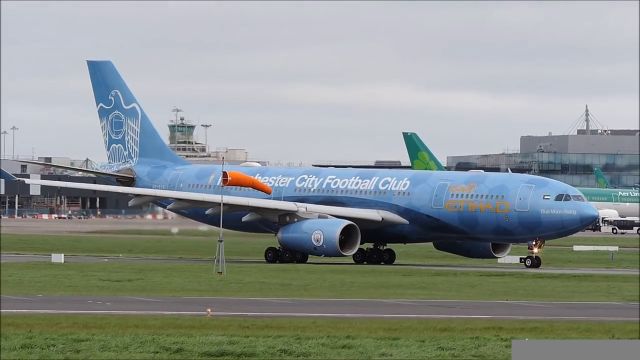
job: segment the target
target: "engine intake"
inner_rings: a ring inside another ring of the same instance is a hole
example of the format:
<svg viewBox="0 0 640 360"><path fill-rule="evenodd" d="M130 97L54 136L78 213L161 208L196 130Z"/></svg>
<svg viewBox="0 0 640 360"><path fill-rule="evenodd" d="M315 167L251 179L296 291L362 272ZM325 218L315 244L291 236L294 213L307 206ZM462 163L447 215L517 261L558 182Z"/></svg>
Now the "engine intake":
<svg viewBox="0 0 640 360"><path fill-rule="evenodd" d="M277 239L282 247L311 255L332 257L349 256L353 255L357 250L360 244L361 234L357 225L347 220L330 218L332 219L309 219L290 224L280 228L277 234Z"/></svg>
<svg viewBox="0 0 640 360"><path fill-rule="evenodd" d="M505 256L511 251L511 244L480 242L470 240L468 241L434 241L433 246L438 250L466 257L480 259L487 259L500 258Z"/></svg>

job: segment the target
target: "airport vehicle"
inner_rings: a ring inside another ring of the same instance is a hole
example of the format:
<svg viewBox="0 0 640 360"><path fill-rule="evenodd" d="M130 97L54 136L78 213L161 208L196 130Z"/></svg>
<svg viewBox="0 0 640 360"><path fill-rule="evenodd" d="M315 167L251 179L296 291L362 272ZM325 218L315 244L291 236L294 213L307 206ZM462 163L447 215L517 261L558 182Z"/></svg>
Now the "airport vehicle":
<svg viewBox="0 0 640 360"><path fill-rule="evenodd" d="M623 218L619 217L606 217L602 219L601 226L601 232L610 232L613 234L624 234L628 232L634 232L640 236L640 218L636 217L627 217Z"/></svg>
<svg viewBox="0 0 640 360"><path fill-rule="evenodd" d="M154 128L150 120L110 61L87 61L109 165L93 173L114 177L120 186L24 179L29 184L118 192L132 195L131 206L152 203L189 218L204 223L240 231L274 233L281 247L265 249L265 261L270 262L306 262L309 256L352 256L355 263L393 264L397 257L390 244L432 242L438 250L472 258L492 258L506 256L513 243L530 243L533 255L549 240L566 236L581 230L597 218L597 211L573 187L557 181L531 175L487 173L398 170L252 167L189 164L170 150ZM528 257L526 267L540 267L541 261L537 254ZM569 200L556 201L559 194ZM372 244L366 250L360 244Z"/></svg>

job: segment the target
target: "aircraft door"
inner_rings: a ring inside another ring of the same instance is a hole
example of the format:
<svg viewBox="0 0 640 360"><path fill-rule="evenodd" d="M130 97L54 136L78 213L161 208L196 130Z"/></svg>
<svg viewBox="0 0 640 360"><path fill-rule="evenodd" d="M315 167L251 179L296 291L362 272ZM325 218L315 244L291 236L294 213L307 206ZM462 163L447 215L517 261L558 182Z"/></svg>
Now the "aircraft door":
<svg viewBox="0 0 640 360"><path fill-rule="evenodd" d="M443 208L444 206L446 191L448 188L450 183L448 182L440 182L434 191L432 202L432 207L435 208Z"/></svg>
<svg viewBox="0 0 640 360"><path fill-rule="evenodd" d="M528 184L521 185L517 195L515 210L518 211L529 211L530 201L531 196L535 185Z"/></svg>

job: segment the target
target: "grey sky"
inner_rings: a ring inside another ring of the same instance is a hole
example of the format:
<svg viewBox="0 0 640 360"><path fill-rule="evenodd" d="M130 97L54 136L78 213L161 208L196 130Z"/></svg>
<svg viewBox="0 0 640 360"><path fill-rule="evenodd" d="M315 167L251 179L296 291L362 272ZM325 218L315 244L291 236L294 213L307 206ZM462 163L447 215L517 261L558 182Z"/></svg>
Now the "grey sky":
<svg viewBox="0 0 640 360"><path fill-rule="evenodd" d="M215 124L209 131L210 146L246 147L252 159L304 161L360 161L378 159L408 160L400 132L416 131L443 161L449 155L499 152L518 149L520 135L564 134L588 104L600 121L611 128L639 128L639 43L638 2L468 2L244 3L56 2L30 3L1 2L1 102L2 130L18 125L16 152L22 155L47 155L106 160L85 59L112 59L145 110L165 138L173 105L183 108L186 116L195 122ZM7 151L12 152L9 134Z"/></svg>

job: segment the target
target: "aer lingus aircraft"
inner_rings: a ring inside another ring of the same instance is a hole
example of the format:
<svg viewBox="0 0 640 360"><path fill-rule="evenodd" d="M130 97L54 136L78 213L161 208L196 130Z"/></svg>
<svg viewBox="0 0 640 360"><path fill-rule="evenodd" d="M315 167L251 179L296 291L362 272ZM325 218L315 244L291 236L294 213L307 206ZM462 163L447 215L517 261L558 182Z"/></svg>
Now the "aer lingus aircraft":
<svg viewBox="0 0 640 360"><path fill-rule="evenodd" d="M170 150L156 131L142 108L110 61L87 61L109 166L95 173L115 177L120 186L24 179L29 184L125 193L134 196L129 205L152 203L191 219L214 226L220 226L220 203L223 202L223 224L225 228L248 232L262 232L276 234L280 248L268 247L264 253L266 262L306 262L309 255L333 257L351 255L356 263L393 264L397 255L388 245L430 242L439 250L472 258L493 258L507 255L513 243L531 243L536 250L544 241L566 236L581 230L597 218L598 213L574 188L558 181L530 175L468 172L315 168L283 168L228 166L189 164ZM527 267L540 267L540 258L531 256ZM565 194L573 201L553 201L560 194ZM361 248L361 244L372 244L368 249Z"/></svg>

